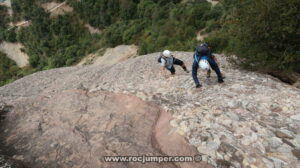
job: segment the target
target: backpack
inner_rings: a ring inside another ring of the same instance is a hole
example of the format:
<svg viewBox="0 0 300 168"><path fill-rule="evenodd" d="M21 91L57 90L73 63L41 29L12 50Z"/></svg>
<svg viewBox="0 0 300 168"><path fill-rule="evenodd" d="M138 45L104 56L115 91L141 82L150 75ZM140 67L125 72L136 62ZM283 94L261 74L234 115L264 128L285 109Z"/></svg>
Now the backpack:
<svg viewBox="0 0 300 168"><path fill-rule="evenodd" d="M158 63L161 63L161 58L165 60L166 62L166 59L161 56L159 56L158 61L157 59ZM173 58L174 60L174 56L170 56Z"/></svg>
<svg viewBox="0 0 300 168"><path fill-rule="evenodd" d="M162 56L159 56L158 61L158 63L161 63L161 60ZM164 58L163 57L163 59L164 59Z"/></svg>
<svg viewBox="0 0 300 168"><path fill-rule="evenodd" d="M163 58L161 55L158 59L158 62L161 63L161 59L164 59L166 63L165 66L168 70L169 69L173 67L175 59L173 56L167 58Z"/></svg>
<svg viewBox="0 0 300 168"><path fill-rule="evenodd" d="M210 53L209 49L207 45L201 45L197 47L196 50L196 55L201 57L202 56L209 56L210 54Z"/></svg>

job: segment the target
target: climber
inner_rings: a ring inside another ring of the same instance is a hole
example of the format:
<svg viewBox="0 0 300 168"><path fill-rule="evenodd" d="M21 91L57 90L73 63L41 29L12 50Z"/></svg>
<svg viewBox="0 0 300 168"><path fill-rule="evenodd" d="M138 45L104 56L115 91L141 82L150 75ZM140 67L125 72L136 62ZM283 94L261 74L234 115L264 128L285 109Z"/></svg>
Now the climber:
<svg viewBox="0 0 300 168"><path fill-rule="evenodd" d="M201 70L202 69L204 69L208 71L209 71L211 67L216 73L218 77L218 82L220 83L224 83L223 78L218 65L213 57L210 49L207 43L204 43L196 47L194 55L194 61L192 67L192 76L196 85L196 89L197 88L203 87L202 86L199 81L197 75L197 71L200 65Z"/></svg>
<svg viewBox="0 0 300 168"><path fill-rule="evenodd" d="M175 58L169 50L164 50L162 54L161 52L160 58L159 56L158 61L161 65L161 71L165 76L166 69L170 71L172 75L175 75L175 70L174 65L178 65L182 67L185 72L189 73L189 72L186 67L183 61L176 58Z"/></svg>

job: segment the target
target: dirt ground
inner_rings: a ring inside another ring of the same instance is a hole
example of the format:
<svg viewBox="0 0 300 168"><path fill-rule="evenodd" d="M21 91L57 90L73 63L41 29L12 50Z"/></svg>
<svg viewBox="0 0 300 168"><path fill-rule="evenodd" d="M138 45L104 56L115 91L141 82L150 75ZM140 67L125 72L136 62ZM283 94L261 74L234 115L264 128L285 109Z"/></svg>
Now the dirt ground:
<svg viewBox="0 0 300 168"><path fill-rule="evenodd" d="M29 62L28 59L29 59L28 55L22 52L21 49L22 47L23 49L23 45L19 43L14 43L4 42L0 44L0 51L6 53L9 58L15 61L18 67L22 67L26 66Z"/></svg>

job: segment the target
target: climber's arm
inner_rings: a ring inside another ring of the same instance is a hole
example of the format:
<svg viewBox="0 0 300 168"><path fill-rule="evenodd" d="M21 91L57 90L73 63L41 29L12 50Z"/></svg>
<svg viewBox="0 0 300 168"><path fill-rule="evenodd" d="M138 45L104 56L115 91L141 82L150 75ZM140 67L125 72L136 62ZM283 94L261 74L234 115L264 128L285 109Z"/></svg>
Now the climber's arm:
<svg viewBox="0 0 300 168"><path fill-rule="evenodd" d="M165 66L166 65L166 61L163 59L161 59L160 73L164 76L168 75L167 74L167 70Z"/></svg>

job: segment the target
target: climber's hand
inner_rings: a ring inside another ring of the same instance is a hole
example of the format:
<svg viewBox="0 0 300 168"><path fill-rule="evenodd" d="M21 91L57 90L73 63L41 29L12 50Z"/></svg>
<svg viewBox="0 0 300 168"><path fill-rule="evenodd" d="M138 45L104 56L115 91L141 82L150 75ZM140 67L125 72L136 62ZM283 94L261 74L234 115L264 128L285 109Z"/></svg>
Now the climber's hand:
<svg viewBox="0 0 300 168"><path fill-rule="evenodd" d="M166 68L165 67L161 67L160 70L161 75L165 78L167 78L168 75L167 74Z"/></svg>

